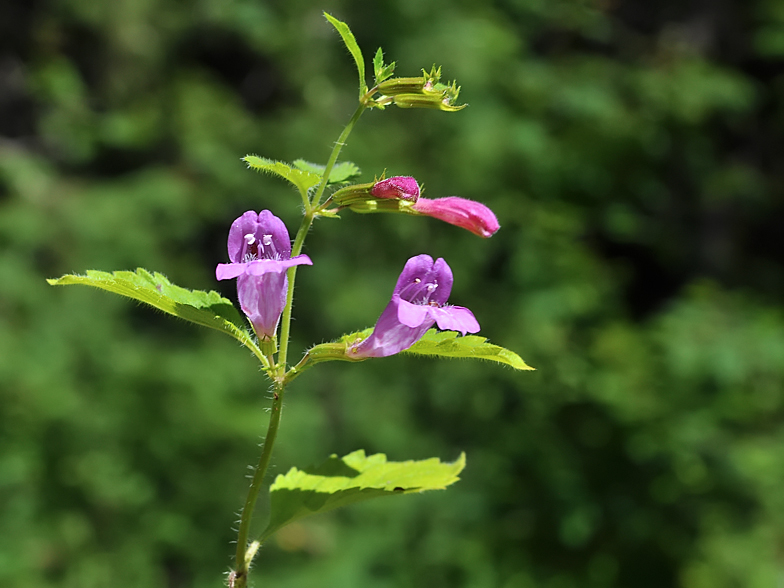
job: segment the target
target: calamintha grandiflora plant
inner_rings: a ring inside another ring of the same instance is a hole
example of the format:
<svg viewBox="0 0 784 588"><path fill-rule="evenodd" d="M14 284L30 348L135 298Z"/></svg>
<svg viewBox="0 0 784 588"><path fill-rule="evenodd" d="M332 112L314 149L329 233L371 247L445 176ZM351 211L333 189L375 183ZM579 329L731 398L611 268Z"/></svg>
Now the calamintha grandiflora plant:
<svg viewBox="0 0 784 588"><path fill-rule="evenodd" d="M365 184L349 184L360 172L352 162L338 162L339 154L357 120L366 109L387 107L424 108L453 112L464 108L456 103L459 87L440 83L440 67L417 77L393 77L395 63L385 64L380 48L373 59L375 85L367 88L362 54L348 25L325 13L355 59L359 75L359 101L357 109L341 133L324 167L299 160L289 164L250 155L243 159L249 167L280 176L295 186L302 199L303 218L292 244L286 225L269 210L243 212L231 225L228 236L228 261L216 267L217 280L235 279L242 318L231 302L215 292L195 291L172 285L163 275L142 270L112 272L88 271L86 275L66 275L48 282L59 285L85 284L136 299L173 315L227 333L249 348L261 364L273 390L269 424L239 522L234 567L227 576L230 588L247 587L250 566L260 546L276 531L302 517L376 497L444 488L456 481L466 461L463 455L454 463L443 463L437 458L420 461L388 462L383 454L366 456L361 449L341 458L333 455L321 466L305 471L293 468L270 485L270 519L263 533L254 539L249 536L255 503L261 491L280 423L286 387L305 370L323 361L360 361L402 353L459 358L477 358L503 363L522 370L530 369L518 355L473 335L481 328L469 308L447 304L454 279L447 261L419 253L405 262L390 299L373 329L345 335L334 342L312 346L296 365L290 366L288 358L293 294L298 267L315 263L300 251L315 217L335 218L344 210L366 213L384 212L431 216L487 238L500 228L494 213L483 204L454 196L431 200L421 197L418 181L406 176L383 178ZM356 473L346 477L346 467Z"/></svg>

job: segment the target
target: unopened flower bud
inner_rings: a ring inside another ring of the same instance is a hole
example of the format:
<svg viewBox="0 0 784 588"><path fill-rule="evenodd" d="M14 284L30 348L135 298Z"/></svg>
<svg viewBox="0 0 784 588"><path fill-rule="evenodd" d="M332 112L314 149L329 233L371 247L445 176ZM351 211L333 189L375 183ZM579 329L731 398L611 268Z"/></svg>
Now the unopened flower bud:
<svg viewBox="0 0 784 588"><path fill-rule="evenodd" d="M395 176L375 183L370 192L375 198L387 198L400 199L413 202L416 202L420 194L420 188L417 182L413 177L407 176Z"/></svg>
<svg viewBox="0 0 784 588"><path fill-rule="evenodd" d="M394 96L400 94L406 94L411 93L420 94L428 81L425 77L421 76L422 77L393 78L380 83L377 87L379 93L388 96Z"/></svg>
<svg viewBox="0 0 784 588"><path fill-rule="evenodd" d="M402 94L393 97L394 104L402 108L425 108L436 109L449 112L459 111L467 105L452 106L452 98L441 93L434 93L432 94Z"/></svg>
<svg viewBox="0 0 784 588"><path fill-rule="evenodd" d="M354 209L367 209L367 204L385 201L392 201L392 208L397 208L397 201L416 202L420 193L419 185L413 177L405 176L397 176L371 183L351 185L336 191L331 198L333 203L340 207L350 207ZM371 208L378 208L374 203Z"/></svg>

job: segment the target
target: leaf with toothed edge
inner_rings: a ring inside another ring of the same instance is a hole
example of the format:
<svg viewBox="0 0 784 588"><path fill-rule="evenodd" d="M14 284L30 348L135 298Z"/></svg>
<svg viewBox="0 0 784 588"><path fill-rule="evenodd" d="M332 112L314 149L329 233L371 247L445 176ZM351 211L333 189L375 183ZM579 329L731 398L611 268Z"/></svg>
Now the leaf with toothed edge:
<svg viewBox="0 0 784 588"><path fill-rule="evenodd" d="M214 291L191 290L174 285L163 275L157 272L153 273L139 267L135 272L129 271L118 271L111 273L89 269L85 275L68 274L59 278L46 280L51 285L87 285L131 298L188 321L215 329L230 335L252 350L258 350L244 321L230 300L224 298Z"/></svg>
<svg viewBox="0 0 784 588"><path fill-rule="evenodd" d="M459 480L458 476L465 466L465 454L461 454L455 462L445 463L436 458L417 461L389 462L384 454L366 455L364 450L359 450L340 458L334 454L320 466L302 469L292 468L284 475L278 475L270 489L270 520L259 540L263 542L279 529L302 518L378 497L443 489Z"/></svg>
<svg viewBox="0 0 784 588"><path fill-rule="evenodd" d="M350 161L344 161L334 165L330 173L328 184L333 184L345 182L362 174L360 168ZM309 162L302 159L298 159L293 162L294 166L303 171L309 172L323 176L326 166L321 165Z"/></svg>
<svg viewBox="0 0 784 588"><path fill-rule="evenodd" d="M508 365L518 370L532 370L536 369L527 365L521 357L512 351L490 343L484 337L473 335L459 336L459 333L452 331L440 331L436 329L430 329L420 340L408 349L402 352L407 354L437 356L443 357L488 360Z"/></svg>
<svg viewBox="0 0 784 588"><path fill-rule="evenodd" d="M517 370L535 370L518 355L512 351L490 343L483 337L474 335L460 336L458 332L429 329L420 340L409 348L399 353L404 354L434 356L448 358L475 359L490 361L507 365ZM373 327L362 331L347 334L332 342L319 344L310 348L302 365L295 370L294 378L316 364L328 361L366 361L366 358L357 358L348 351L373 333Z"/></svg>
<svg viewBox="0 0 784 588"><path fill-rule="evenodd" d="M375 85L379 84L394 74L395 62L388 64L384 64L383 52L380 46L374 57L373 63L374 67Z"/></svg>
<svg viewBox="0 0 784 588"><path fill-rule="evenodd" d="M320 175L311 171L304 169L298 169L283 162L271 160L254 155L248 155L242 158L242 159L249 167L258 171L277 175L285 179L293 184L304 195L312 188L320 183L321 179Z"/></svg>

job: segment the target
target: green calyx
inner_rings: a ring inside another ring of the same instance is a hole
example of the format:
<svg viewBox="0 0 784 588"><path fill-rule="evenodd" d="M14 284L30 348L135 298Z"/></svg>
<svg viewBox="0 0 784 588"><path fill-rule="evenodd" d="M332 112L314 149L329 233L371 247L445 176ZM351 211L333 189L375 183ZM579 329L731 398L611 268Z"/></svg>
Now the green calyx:
<svg viewBox="0 0 784 588"><path fill-rule="evenodd" d="M376 182L351 185L340 189L333 193L331 197L331 202L339 207L350 206L353 204L362 202L373 198L371 191Z"/></svg>
<svg viewBox="0 0 784 588"><path fill-rule="evenodd" d="M387 96L393 96L401 94L414 93L421 93L427 82L426 77L421 77L392 78L378 85L376 90L381 94Z"/></svg>
<svg viewBox="0 0 784 588"><path fill-rule="evenodd" d="M463 109L467 104L456 106L451 104L448 98L441 98L437 96L425 96L414 94L403 94L394 97L393 103L397 106L403 108L424 108L435 109L450 112L455 112Z"/></svg>
<svg viewBox="0 0 784 588"><path fill-rule="evenodd" d="M415 202L399 199L366 199L368 200L358 201L347 206L351 211L364 214L381 212L418 214L411 209Z"/></svg>
<svg viewBox="0 0 784 588"><path fill-rule="evenodd" d="M269 338L268 336L263 338L259 339L259 346L263 354L268 357L272 356L278 351L277 338L275 337Z"/></svg>

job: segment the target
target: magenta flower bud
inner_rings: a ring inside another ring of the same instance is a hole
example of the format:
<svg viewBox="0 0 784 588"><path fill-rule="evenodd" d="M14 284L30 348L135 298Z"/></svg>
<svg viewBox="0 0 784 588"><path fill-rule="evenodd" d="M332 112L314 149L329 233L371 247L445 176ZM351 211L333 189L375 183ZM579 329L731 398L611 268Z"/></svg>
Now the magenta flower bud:
<svg viewBox="0 0 784 588"><path fill-rule="evenodd" d="M466 229L479 236L487 238L493 235L500 227L495 215L486 205L471 200L453 196L431 200L422 197L410 208L415 212L433 217Z"/></svg>
<svg viewBox="0 0 784 588"><path fill-rule="evenodd" d="M370 191L371 195L377 198L392 199L399 199L414 202L418 200L420 193L420 188L417 182L413 177L407 176L395 176L375 183Z"/></svg>
<svg viewBox="0 0 784 588"><path fill-rule="evenodd" d="M242 310L250 320L259 338L271 338L275 336L278 322L285 306L287 287L286 269L301 264L312 265L310 258L304 254L291 258L291 242L285 224L268 210L257 213L249 210L231 224L228 241L229 264L219 264L216 269L216 279L221 280L237 278L238 297Z"/></svg>
<svg viewBox="0 0 784 588"><path fill-rule="evenodd" d="M441 329L458 331L462 334L478 332L480 327L471 311L467 308L445 305L453 284L452 271L442 257L435 261L429 255L423 254L409 259L398 280L390 302L380 316L371 335L362 341L348 348L347 355L352 358L359 359L390 356L410 348L435 324Z"/></svg>

